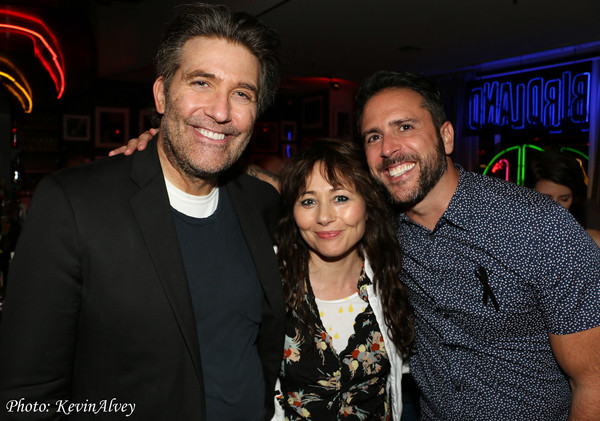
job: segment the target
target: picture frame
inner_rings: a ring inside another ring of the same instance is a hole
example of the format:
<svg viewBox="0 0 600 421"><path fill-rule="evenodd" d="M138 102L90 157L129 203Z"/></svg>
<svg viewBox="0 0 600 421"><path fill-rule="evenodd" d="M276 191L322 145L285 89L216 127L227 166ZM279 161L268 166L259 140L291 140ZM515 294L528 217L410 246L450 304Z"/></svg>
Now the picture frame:
<svg viewBox="0 0 600 421"><path fill-rule="evenodd" d="M282 141L287 142L296 142L296 122L292 121L282 121L280 124L281 130L280 137Z"/></svg>
<svg viewBox="0 0 600 421"><path fill-rule="evenodd" d="M338 137L343 138L352 136L353 129L352 120L352 112L348 109L336 109L334 113L334 137Z"/></svg>
<svg viewBox="0 0 600 421"><path fill-rule="evenodd" d="M157 126L154 122L155 118L158 114L157 115L156 111L152 108L139 109L138 122L138 126L139 134L152 128L157 128Z"/></svg>
<svg viewBox="0 0 600 421"><path fill-rule="evenodd" d="M251 142L253 152L260 153L278 153L279 124L275 122L255 122L254 130Z"/></svg>
<svg viewBox="0 0 600 421"><path fill-rule="evenodd" d="M96 107L95 112L95 146L102 148L113 148L123 146L129 139L129 108L109 107Z"/></svg>
<svg viewBox="0 0 600 421"><path fill-rule="evenodd" d="M302 127L306 129L317 129L322 128L323 124L323 96L316 96L305 99L302 104Z"/></svg>
<svg viewBox="0 0 600 421"><path fill-rule="evenodd" d="M90 130L91 120L89 115L64 114L63 117L63 140L72 141L90 141Z"/></svg>

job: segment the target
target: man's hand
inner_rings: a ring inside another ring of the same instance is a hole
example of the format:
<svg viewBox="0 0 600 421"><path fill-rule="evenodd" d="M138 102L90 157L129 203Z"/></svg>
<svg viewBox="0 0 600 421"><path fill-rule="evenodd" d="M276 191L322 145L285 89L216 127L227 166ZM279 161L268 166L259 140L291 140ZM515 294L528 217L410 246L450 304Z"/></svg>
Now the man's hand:
<svg viewBox="0 0 600 421"><path fill-rule="evenodd" d="M148 143L158 131L158 129L152 128L140 134L138 138L133 138L128 141L127 145L122 146L116 149L110 151L108 155L111 156L117 155L122 153L126 155L131 155L135 150L141 151L145 149Z"/></svg>

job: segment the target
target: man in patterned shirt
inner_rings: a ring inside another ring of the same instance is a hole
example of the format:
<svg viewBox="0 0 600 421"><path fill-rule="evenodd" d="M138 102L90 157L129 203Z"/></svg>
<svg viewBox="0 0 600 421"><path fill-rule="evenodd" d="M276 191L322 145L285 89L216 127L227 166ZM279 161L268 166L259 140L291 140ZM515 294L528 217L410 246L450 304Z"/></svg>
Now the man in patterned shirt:
<svg viewBox="0 0 600 421"><path fill-rule="evenodd" d="M536 192L496 179L468 172L453 163L454 134L452 124L447 121L437 87L424 77L408 73L378 72L363 84L358 95L360 133L372 174L387 190L400 211L399 237L405 254L402 278L408 288L415 315L415 350L411 360L412 371L422 393L422 420L600 420L600 250L564 208Z"/></svg>

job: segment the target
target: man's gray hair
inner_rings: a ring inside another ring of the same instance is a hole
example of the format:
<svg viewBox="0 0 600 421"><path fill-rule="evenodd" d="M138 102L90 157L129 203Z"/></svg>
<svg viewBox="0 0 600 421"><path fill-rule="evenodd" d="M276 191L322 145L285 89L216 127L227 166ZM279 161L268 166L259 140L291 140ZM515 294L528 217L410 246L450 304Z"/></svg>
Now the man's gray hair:
<svg viewBox="0 0 600 421"><path fill-rule="evenodd" d="M250 15L242 12L232 13L226 6L197 3L179 7L175 17L168 25L162 36L161 42L155 58L157 77L163 77L165 82L165 89L167 93L175 74L181 63L183 46L190 39L201 36L226 40L245 47L256 57L260 65L260 70L258 92L258 111L261 112L273 102L279 82L279 72L280 62L278 53L280 44L280 38L276 31Z"/></svg>

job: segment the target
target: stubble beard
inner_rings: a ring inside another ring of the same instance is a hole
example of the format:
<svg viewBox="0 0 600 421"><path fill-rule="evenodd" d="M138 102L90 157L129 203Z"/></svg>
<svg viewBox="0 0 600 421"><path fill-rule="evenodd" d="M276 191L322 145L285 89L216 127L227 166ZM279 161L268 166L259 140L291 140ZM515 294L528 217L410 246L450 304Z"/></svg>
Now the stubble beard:
<svg viewBox="0 0 600 421"><path fill-rule="evenodd" d="M196 146L187 140L184 134L177 124L178 120L174 106L170 105L167 98L167 106L163 118L163 123L161 128L164 152L171 165L186 175L189 179L213 180L226 171L237 162L248 143L249 139L247 139L244 145L240 148L238 153L231 153L235 152L235 148L228 148L224 145L212 145L208 146L200 143ZM224 161L217 165L211 165L205 162L195 163L192 158L194 154L200 156L207 155L214 152L217 149L221 149L221 153L226 154ZM201 168L200 164L207 164ZM238 132L231 129L230 132Z"/></svg>
<svg viewBox="0 0 600 421"><path fill-rule="evenodd" d="M392 159L384 160L379 168L379 173L388 166L396 162L409 161L416 161L420 169L419 177L414 188L408 190L403 187L402 183L393 183L386 185L379 176L377 179L380 185L387 194L388 199L391 204L398 207L402 210L407 210L413 207L422 201L437 184L447 169L447 163L445 151L442 139L438 138L437 144L433 153L429 154L424 158L416 154L397 155ZM397 193L392 190L401 190Z"/></svg>

